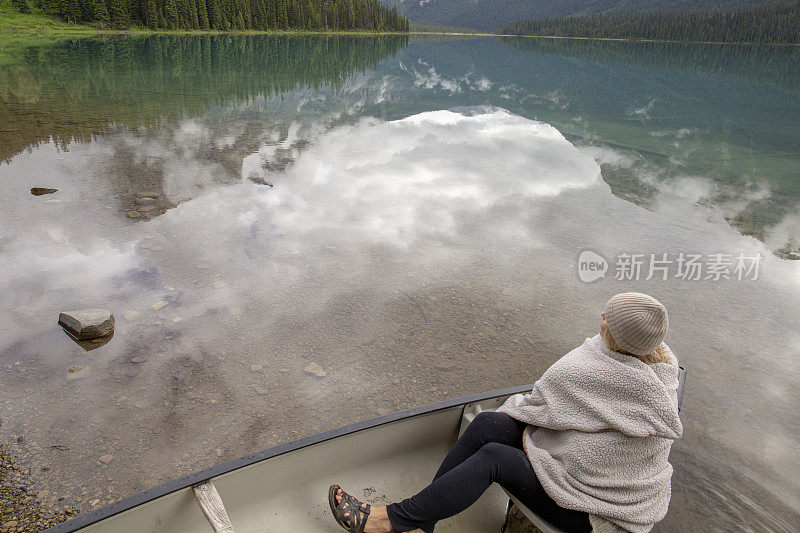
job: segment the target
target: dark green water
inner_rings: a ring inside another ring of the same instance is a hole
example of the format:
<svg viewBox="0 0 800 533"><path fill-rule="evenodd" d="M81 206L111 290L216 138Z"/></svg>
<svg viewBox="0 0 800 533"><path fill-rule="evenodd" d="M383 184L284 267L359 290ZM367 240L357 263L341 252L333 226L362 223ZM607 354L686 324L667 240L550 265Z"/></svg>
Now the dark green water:
<svg viewBox="0 0 800 533"><path fill-rule="evenodd" d="M555 359L597 331L604 302L616 292L636 290L656 295L670 310L669 343L690 374L682 415L686 436L673 447L673 503L658 531L793 531L800 528L798 413L800 262L788 259L800 243L800 49L526 40L203 36L81 40L26 50L15 64L0 66L0 287L6 303L0 310L0 440L14 444L28 463L45 502L89 509L218 462L359 419L449 397L534 381ZM683 255L713 256L761 256L757 279L716 278L682 279L673 264L668 274L616 280L614 258L626 254ZM110 308L118 320L115 335L106 345L81 347L69 340L55 323L59 311L84 307ZM588 283L578 279L578 256L589 249L610 261L607 277ZM31 196L30 187L56 187L53 195ZM323 378L306 370L312 361L325 370Z"/></svg>

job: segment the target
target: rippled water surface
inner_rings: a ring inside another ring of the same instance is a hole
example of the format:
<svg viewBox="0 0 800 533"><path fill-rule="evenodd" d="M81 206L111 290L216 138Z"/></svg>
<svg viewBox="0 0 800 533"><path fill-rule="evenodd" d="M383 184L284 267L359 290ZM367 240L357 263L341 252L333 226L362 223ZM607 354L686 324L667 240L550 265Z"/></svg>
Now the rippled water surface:
<svg viewBox="0 0 800 533"><path fill-rule="evenodd" d="M0 66L0 371L0 442L12 444L30 467L40 499L86 510L252 451L379 414L475 392L533 382L556 358L598 331L601 310L610 295L631 289L654 294L671 312L668 342L689 372L682 414L686 435L673 448L673 502L658 531L795 531L800 529L800 422L798 389L800 258L800 58L798 49L481 39L208 37L85 39L19 51ZM649 256L698 254L707 270L714 257L761 257L757 271L738 279L731 264L729 280L705 270L699 280L681 278L676 262L650 276ZM117 330L108 342L75 344L56 323L60 310L103 307L115 313ZM605 277L589 283L579 279L578 256L592 250L610 262ZM640 253L646 259L638 279L615 279L623 255ZM54 194L31 195L32 187L56 188Z"/></svg>

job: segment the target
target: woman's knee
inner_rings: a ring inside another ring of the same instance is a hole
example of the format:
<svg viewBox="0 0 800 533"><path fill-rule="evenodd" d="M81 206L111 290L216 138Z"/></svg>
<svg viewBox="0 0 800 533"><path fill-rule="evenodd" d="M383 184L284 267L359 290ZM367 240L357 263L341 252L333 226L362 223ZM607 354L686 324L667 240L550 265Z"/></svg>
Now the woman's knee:
<svg viewBox="0 0 800 533"><path fill-rule="evenodd" d="M509 448L509 446L501 443L491 442L484 445L480 448L479 453L489 458L496 459L504 456L506 452Z"/></svg>
<svg viewBox="0 0 800 533"><path fill-rule="evenodd" d="M482 446L476 453L476 458L484 470L490 473L491 480L503 484L510 481L513 484L520 475L529 476L532 471L529 461L524 451L518 448L493 441Z"/></svg>
<svg viewBox="0 0 800 533"><path fill-rule="evenodd" d="M475 458L482 468L491 473L492 480L496 479L503 465L506 461L510 447L507 445L495 442L489 442L481 447L475 454Z"/></svg>
<svg viewBox="0 0 800 533"><path fill-rule="evenodd" d="M499 425L501 427L514 420L509 415L492 411L482 411L476 415L468 427L497 429Z"/></svg>

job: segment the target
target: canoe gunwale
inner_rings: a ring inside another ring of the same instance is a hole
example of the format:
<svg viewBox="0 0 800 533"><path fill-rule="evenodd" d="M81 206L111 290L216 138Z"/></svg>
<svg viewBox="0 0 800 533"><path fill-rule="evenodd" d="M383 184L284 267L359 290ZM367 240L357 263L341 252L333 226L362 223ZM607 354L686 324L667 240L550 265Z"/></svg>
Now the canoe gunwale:
<svg viewBox="0 0 800 533"><path fill-rule="evenodd" d="M342 436L402 420L442 410L504 396L532 391L533 384L528 384L474 394L399 411L350 424L287 442L216 465L133 495L101 508L79 515L72 519L45 530L46 533L70 533L95 523L180 490L185 489L214 478L259 462Z"/></svg>

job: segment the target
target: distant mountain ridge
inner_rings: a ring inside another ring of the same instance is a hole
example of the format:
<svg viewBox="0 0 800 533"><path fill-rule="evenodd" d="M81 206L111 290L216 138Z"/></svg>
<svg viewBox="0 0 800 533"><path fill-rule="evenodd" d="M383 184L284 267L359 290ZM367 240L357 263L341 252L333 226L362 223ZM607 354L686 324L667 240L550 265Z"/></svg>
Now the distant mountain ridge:
<svg viewBox="0 0 800 533"><path fill-rule="evenodd" d="M550 18L589 15L611 15L631 13L649 13L683 11L712 11L733 9L775 3L775 0L380 0L387 6L396 5L399 11L413 23L471 28L488 31L492 31L517 20L535 18Z"/></svg>
<svg viewBox="0 0 800 533"><path fill-rule="evenodd" d="M800 1L796 1L724 11L639 13L539 19L525 19L501 28L498 32L502 34L625 39L695 42L760 43L800 44Z"/></svg>

